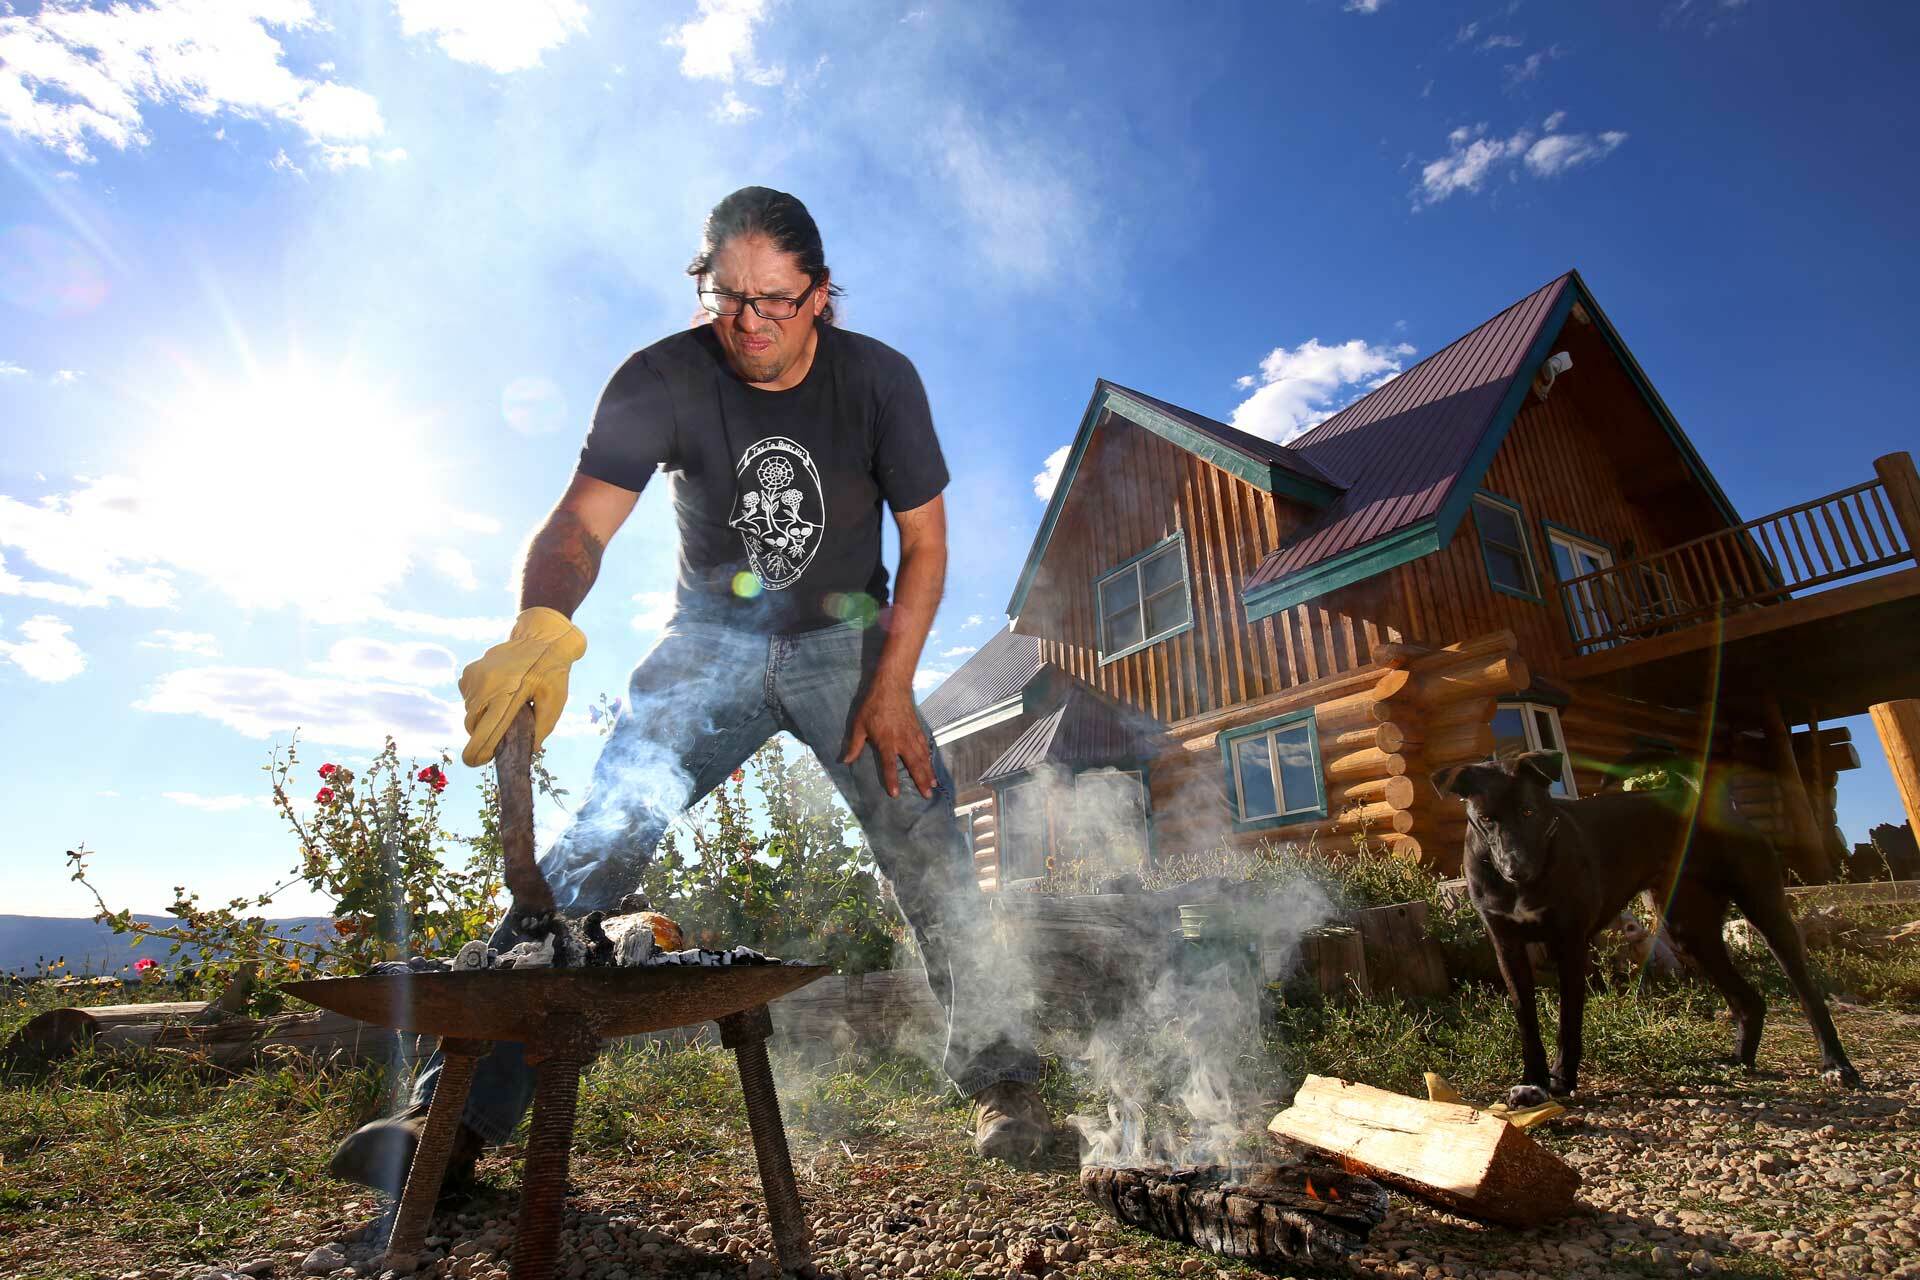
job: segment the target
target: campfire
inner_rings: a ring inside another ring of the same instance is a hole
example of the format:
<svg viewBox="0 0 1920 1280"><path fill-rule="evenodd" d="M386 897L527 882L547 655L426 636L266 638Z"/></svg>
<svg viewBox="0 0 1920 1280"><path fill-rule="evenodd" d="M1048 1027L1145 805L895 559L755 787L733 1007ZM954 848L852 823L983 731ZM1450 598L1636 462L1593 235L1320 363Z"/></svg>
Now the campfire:
<svg viewBox="0 0 1920 1280"><path fill-rule="evenodd" d="M1356 1251L1385 1216L1388 1202L1386 1189L1366 1178L1349 1174L1332 1165L1310 1160L1289 1160L1238 1169L1217 1165L1086 1166L1079 1174L1084 1194L1120 1221L1163 1238L1200 1247L1222 1256L1253 1261L1338 1261Z"/></svg>

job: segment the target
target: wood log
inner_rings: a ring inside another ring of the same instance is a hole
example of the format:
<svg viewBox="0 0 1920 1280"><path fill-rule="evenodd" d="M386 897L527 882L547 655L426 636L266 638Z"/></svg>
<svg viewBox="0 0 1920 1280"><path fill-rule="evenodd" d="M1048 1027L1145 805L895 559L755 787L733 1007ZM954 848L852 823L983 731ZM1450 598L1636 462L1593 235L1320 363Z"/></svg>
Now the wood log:
<svg viewBox="0 0 1920 1280"><path fill-rule="evenodd" d="M1389 832L1380 834L1377 839L1394 856L1407 859L1417 863L1422 862L1428 856L1425 844L1417 834Z"/></svg>
<svg viewBox="0 0 1920 1280"><path fill-rule="evenodd" d="M1325 726L1353 727L1370 722L1377 723L1393 718L1387 703L1408 689L1411 678L1404 670L1392 670L1382 675L1372 686L1313 705L1316 723Z"/></svg>
<svg viewBox="0 0 1920 1280"><path fill-rule="evenodd" d="M224 1068L245 1067L273 1048L325 1056L340 1053L359 1060L384 1060L398 1053L405 1056L418 1052L418 1041L329 1011L282 1015L265 1019L237 1018L205 1025L191 1025L189 1019L204 1007L203 1001L167 1005L123 1006L48 1011L22 1030L7 1047L9 1053L25 1038L30 1046L22 1048L46 1061L70 1053L89 1042L103 1052L128 1053L163 1051L184 1054ZM165 1015L135 1014L134 1010L167 1009Z"/></svg>
<svg viewBox="0 0 1920 1280"><path fill-rule="evenodd" d="M1275 1116L1268 1129L1275 1137L1301 1143L1339 1159L1345 1165L1466 1216L1520 1228L1531 1227L1571 1212L1581 1176L1519 1129L1500 1118L1468 1106L1425 1101L1330 1077L1308 1076L1289 1108Z"/></svg>
<svg viewBox="0 0 1920 1280"><path fill-rule="evenodd" d="M1423 752L1430 768L1437 768L1443 765L1487 759L1494 751L1494 737L1491 722L1491 704L1489 704L1487 718L1441 733L1431 733L1423 746Z"/></svg>
<svg viewBox="0 0 1920 1280"><path fill-rule="evenodd" d="M1284 988L1292 998L1310 991L1323 998L1371 998L1372 990L1366 964L1364 941L1357 929L1349 925L1329 925L1307 931L1300 940L1297 969L1293 976L1268 974L1270 980L1276 977L1285 979Z"/></svg>
<svg viewBox="0 0 1920 1280"><path fill-rule="evenodd" d="M1255 1167L1240 1178L1223 1166L1126 1166L1089 1165L1081 1170L1080 1185L1085 1196L1121 1222L1169 1240L1195 1245L1218 1255L1260 1262L1309 1260L1332 1263L1357 1251L1386 1214L1388 1195L1378 1184L1320 1162L1294 1160Z"/></svg>
<svg viewBox="0 0 1920 1280"><path fill-rule="evenodd" d="M188 1001L96 1006L85 1008L64 1007L45 1011L21 1026L0 1050L0 1062L46 1062L65 1057L112 1028L172 1023L184 1026L208 1007L204 1001Z"/></svg>
<svg viewBox="0 0 1920 1280"><path fill-rule="evenodd" d="M1506 653L1519 647L1517 637L1511 629L1502 629L1469 638L1410 658L1408 664L1411 669L1423 674L1429 670L1451 666L1470 658Z"/></svg>
<svg viewBox="0 0 1920 1280"><path fill-rule="evenodd" d="M1443 952L1425 931L1430 906L1424 900L1356 910L1349 918L1361 935L1367 959L1368 976L1375 993L1410 998L1438 998L1446 995L1450 988Z"/></svg>
<svg viewBox="0 0 1920 1280"><path fill-rule="evenodd" d="M1330 755L1371 748L1387 753L1398 753L1408 742L1407 732L1400 723L1387 722L1343 731L1329 735L1323 734L1320 740L1323 753Z"/></svg>
<svg viewBox="0 0 1920 1280"><path fill-rule="evenodd" d="M1403 834L1411 831L1415 820L1413 813L1393 807L1383 801L1370 804L1353 805L1334 814L1331 823L1334 828L1342 831L1361 830L1390 831Z"/></svg>
<svg viewBox="0 0 1920 1280"><path fill-rule="evenodd" d="M1869 710L1913 831L1920 832L1920 699L1903 699L1872 705Z"/></svg>
<svg viewBox="0 0 1920 1280"><path fill-rule="evenodd" d="M1417 701L1431 709L1467 696L1504 694L1518 691L1531 683L1531 671L1525 659L1516 653L1490 657L1476 656L1458 665L1421 673L1417 689Z"/></svg>
<svg viewBox="0 0 1920 1280"><path fill-rule="evenodd" d="M1365 748L1341 756L1329 758L1324 767L1326 778L1331 782L1355 781L1384 776L1395 776L1406 773L1408 766L1407 757L1402 753L1388 753L1375 748Z"/></svg>

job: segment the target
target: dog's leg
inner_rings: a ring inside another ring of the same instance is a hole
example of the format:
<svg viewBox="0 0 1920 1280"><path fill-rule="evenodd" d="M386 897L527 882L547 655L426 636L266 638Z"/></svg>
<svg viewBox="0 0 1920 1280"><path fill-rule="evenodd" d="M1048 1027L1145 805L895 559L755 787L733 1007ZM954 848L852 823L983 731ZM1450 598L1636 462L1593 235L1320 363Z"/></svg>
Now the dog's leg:
<svg viewBox="0 0 1920 1280"><path fill-rule="evenodd" d="M1555 962L1559 975L1560 1005L1557 1057L1551 1074L1550 1091L1557 1095L1572 1094L1577 1086L1577 1076L1583 1052L1584 1010L1591 957L1590 942L1568 931L1556 938L1554 945Z"/></svg>
<svg viewBox="0 0 1920 1280"><path fill-rule="evenodd" d="M1508 927L1483 918L1493 943L1498 964L1513 1004L1521 1040L1523 1084L1510 1092L1509 1103L1515 1106L1530 1105L1545 1098L1521 1093L1527 1089L1543 1091L1550 1087L1550 1078L1540 1028L1535 989L1535 976L1525 941Z"/></svg>
<svg viewBox="0 0 1920 1280"><path fill-rule="evenodd" d="M1735 892L1735 901L1751 923L1761 932L1795 992L1822 1052L1822 1080L1830 1084L1859 1087L1862 1079L1845 1054L1823 996L1812 979L1803 942L1780 884L1770 877L1763 883L1742 884ZM1757 1047L1757 1024L1754 1035Z"/></svg>
<svg viewBox="0 0 1920 1280"><path fill-rule="evenodd" d="M1666 919L1674 940L1728 1002L1734 1022L1736 1061L1747 1070L1754 1067L1766 1011L1765 998L1742 976L1727 950L1722 932L1726 903L1720 896L1690 882L1684 881L1677 887Z"/></svg>

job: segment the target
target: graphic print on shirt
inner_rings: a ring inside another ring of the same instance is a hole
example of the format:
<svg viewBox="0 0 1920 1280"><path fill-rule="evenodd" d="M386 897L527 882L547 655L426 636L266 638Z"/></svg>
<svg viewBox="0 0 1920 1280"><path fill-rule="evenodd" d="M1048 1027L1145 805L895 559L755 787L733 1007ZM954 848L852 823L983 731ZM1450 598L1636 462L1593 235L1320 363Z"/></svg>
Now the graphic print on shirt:
<svg viewBox="0 0 1920 1280"><path fill-rule="evenodd" d="M790 439L777 436L762 439L746 449L737 467L738 497L728 524L740 533L751 565L767 590L782 590L792 585L806 570L818 549L825 521L824 496L820 478L808 450Z"/></svg>

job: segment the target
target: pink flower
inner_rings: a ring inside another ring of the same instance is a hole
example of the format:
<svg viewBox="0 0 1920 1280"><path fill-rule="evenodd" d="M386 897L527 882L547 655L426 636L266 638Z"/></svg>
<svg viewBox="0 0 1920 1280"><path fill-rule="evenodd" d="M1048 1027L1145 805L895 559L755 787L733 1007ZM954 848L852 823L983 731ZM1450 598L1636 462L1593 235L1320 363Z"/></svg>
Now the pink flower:
<svg viewBox="0 0 1920 1280"><path fill-rule="evenodd" d="M316 794L315 799L316 803L324 805L333 803L336 797L334 791L328 787L323 787Z"/></svg>
<svg viewBox="0 0 1920 1280"><path fill-rule="evenodd" d="M135 973L143 975L150 970L157 967L158 961L151 957L142 957L134 962L132 967Z"/></svg>

